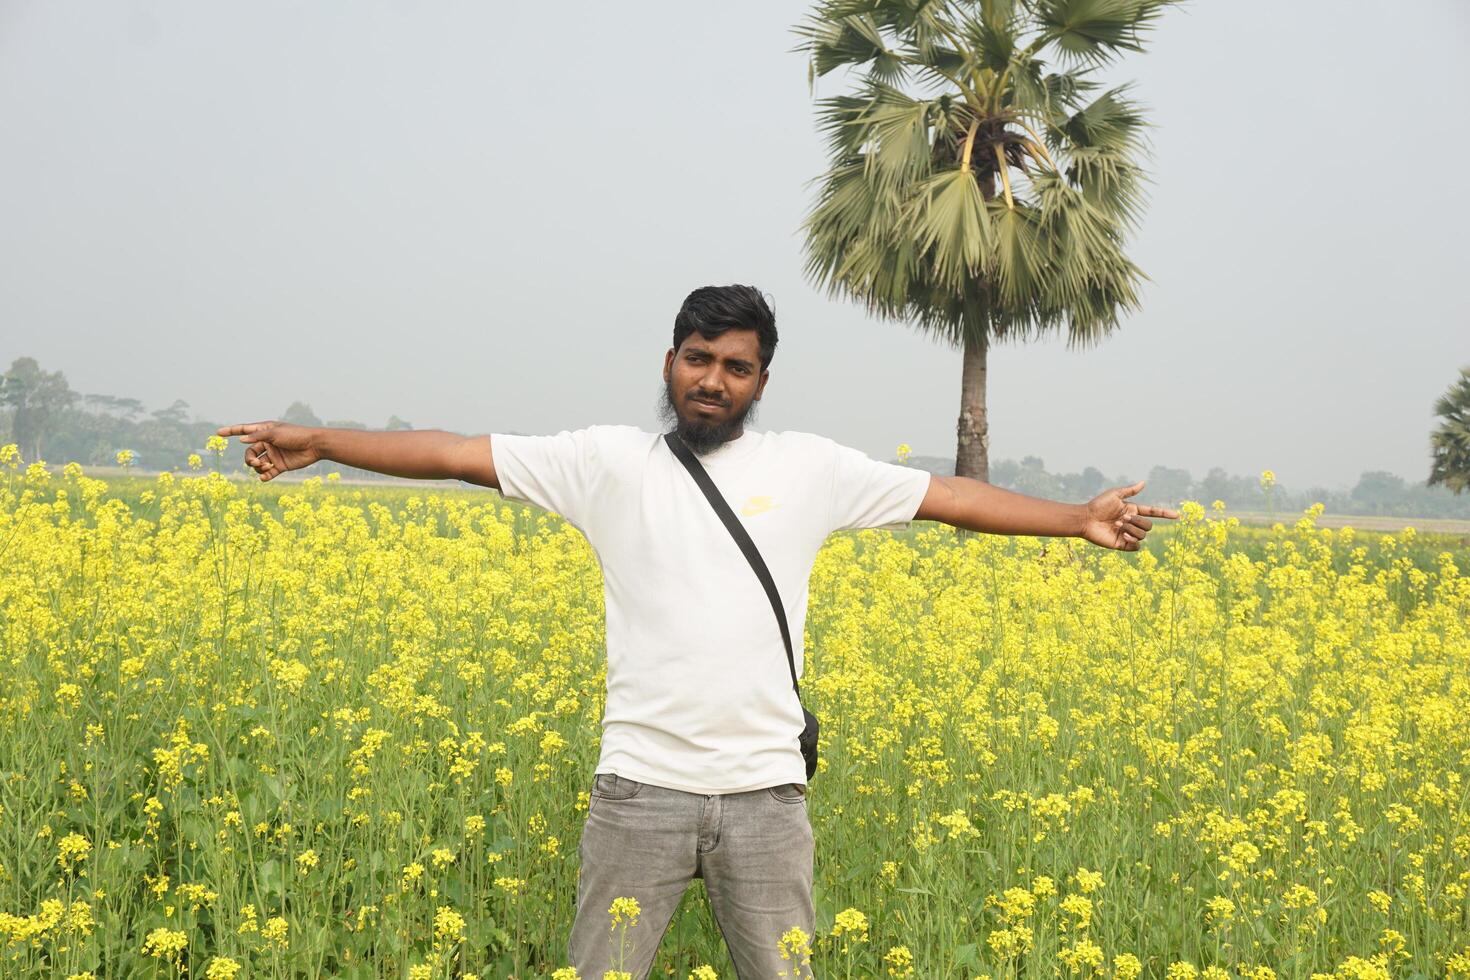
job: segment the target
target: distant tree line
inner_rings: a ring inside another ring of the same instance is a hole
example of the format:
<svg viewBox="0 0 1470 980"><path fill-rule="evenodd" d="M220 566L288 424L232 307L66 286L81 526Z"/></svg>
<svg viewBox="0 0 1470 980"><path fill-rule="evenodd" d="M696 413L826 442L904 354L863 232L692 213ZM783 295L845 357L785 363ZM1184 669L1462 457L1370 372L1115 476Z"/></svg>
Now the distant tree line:
<svg viewBox="0 0 1470 980"><path fill-rule="evenodd" d="M138 399L73 392L60 371L45 372L32 357L17 358L0 380L0 444L16 442L26 462L42 459L54 464L112 465L119 450L131 449L135 455L133 465L140 471L186 470L188 455L197 453L209 464L206 442L223 423L189 419L189 406L183 399L150 413ZM1234 510L1273 511L1287 517L1321 501L1328 513L1435 518L1470 518L1470 495L1462 495L1465 449L1470 447L1470 371L1466 371L1435 408L1446 421L1434 436L1436 456L1432 483L1415 483L1385 471L1365 471L1350 491L1313 487L1297 490L1280 483L1264 488L1259 475L1235 476L1216 466L1198 480L1187 470L1155 465L1147 475L1140 501L1171 506L1189 498L1209 506L1217 498ZM1106 487L1135 483L1138 476L1108 476L1092 465L1077 473L1049 473L1040 457L1027 456L1019 460L991 460L988 482L1003 488L1044 498L1077 501L1089 499ZM304 425L367 430L370 426L355 420L320 420L305 402L292 402L278 419ZM955 473L954 459L912 455L905 464L946 476ZM306 472L339 472L345 477L382 480L382 474L334 463L321 463ZM232 440L225 458L227 469L243 467L240 443ZM411 424L392 415L382 430L413 429Z"/></svg>
<svg viewBox="0 0 1470 980"><path fill-rule="evenodd" d="M1018 462L1006 459L992 460L989 483L1009 490L1050 499L1078 501L1090 499L1106 487L1131 484L1142 478L1148 480L1137 501L1172 506L1183 500L1197 500L1208 508L1215 499L1223 500L1231 511L1270 511L1287 518L1320 501L1328 514L1470 519L1470 495L1459 495L1441 486L1413 483L1387 471L1365 471L1351 490L1337 490L1313 486L1298 491L1278 482L1267 490L1261 486L1260 476L1235 476L1215 466L1197 481L1187 469L1154 466L1145 477L1130 475L1108 477L1091 465L1078 473L1049 473L1039 457L1027 456ZM954 474L954 461L948 458L911 455L906 464L942 475Z"/></svg>
<svg viewBox="0 0 1470 980"><path fill-rule="evenodd" d="M224 423L207 420L191 420L188 402L177 398L169 407L148 411L138 399L101 394L86 394L73 391L60 371L44 371L35 359L21 356L0 379L0 444L15 442L27 463L40 459L58 465L74 461L86 466L115 465L117 452L126 448L134 452L133 466L139 471L188 470L188 456L198 454L207 468L215 459L205 448L207 441ZM297 424L368 430L366 423L348 419L320 420L305 402L296 401L277 418ZM338 472L346 478L385 479L383 474L335 463L320 463L309 472ZM244 468L242 445L232 439L223 459L226 470ZM382 430L413 429L413 425L394 415L387 420Z"/></svg>

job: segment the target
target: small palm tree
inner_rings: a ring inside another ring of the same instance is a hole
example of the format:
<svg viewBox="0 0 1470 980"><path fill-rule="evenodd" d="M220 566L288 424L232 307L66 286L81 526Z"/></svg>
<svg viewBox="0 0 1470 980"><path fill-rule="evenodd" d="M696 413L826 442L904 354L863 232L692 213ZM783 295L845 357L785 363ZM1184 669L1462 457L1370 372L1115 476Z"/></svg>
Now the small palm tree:
<svg viewBox="0 0 1470 980"><path fill-rule="evenodd" d="M988 428L985 403L986 355L992 341L1028 339L1066 324L1068 348L1095 343L1116 327L1119 309L1138 309L1135 285L1143 273L1122 254L1121 240L1140 215L1144 174L1134 160L1146 122L1121 85L1085 102L1083 95L1102 86L1085 76L1124 51L1143 51L1138 37L1173 0L823 0L794 32L805 39L796 50L809 52L809 82L840 67L862 66L855 93L818 100L819 128L827 137L830 159L817 202L805 219L807 276L834 296L857 298L871 312L909 323L964 350L955 474L988 480Z"/></svg>
<svg viewBox="0 0 1470 980"><path fill-rule="evenodd" d="M1458 494L1470 486L1470 368L1460 369L1460 377L1435 403L1433 412L1444 420L1431 435L1432 466L1427 485L1442 484Z"/></svg>

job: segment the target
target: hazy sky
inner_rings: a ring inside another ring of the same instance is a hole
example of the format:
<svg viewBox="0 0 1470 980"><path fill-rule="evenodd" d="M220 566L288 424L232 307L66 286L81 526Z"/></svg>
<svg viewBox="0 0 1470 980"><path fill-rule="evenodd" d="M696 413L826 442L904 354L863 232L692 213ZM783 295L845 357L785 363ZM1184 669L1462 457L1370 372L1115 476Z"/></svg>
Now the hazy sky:
<svg viewBox="0 0 1470 980"><path fill-rule="evenodd" d="M602 422L658 428L655 410L674 315L688 291L703 284L753 283L772 295L781 339L754 428L816 431L886 460L905 441L920 455L953 455L961 355L904 325L868 318L854 302L830 300L803 279L799 225L825 161L794 26L809 8L801 2L551 3L0 1L0 367L28 354L81 390L141 398L151 410L185 398L196 416L224 423L272 418L301 398L322 418L354 418L379 427L394 413L422 428L547 433ZM1433 402L1470 362L1465 230L1470 223L1470 14L1460 0L1412 0L1391 9L1359 0L1201 0L1165 13L1146 54L1127 56L1104 77L1132 81L1154 124L1147 214L1127 253L1147 273L1142 310L1093 350L1066 351L1062 338L991 349L989 399L992 459L1039 455L1053 472L1094 466L1136 480L1158 465L1252 474L1269 467L1287 487L1349 486L1368 468L1425 478ZM837 73L817 81L816 98L848 89Z"/></svg>

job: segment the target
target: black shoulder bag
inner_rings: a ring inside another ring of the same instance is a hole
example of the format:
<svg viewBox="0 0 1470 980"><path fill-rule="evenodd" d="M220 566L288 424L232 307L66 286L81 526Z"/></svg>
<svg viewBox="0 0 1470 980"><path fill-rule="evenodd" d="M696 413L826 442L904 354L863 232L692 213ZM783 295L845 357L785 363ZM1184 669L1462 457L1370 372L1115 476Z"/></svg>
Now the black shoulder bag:
<svg viewBox="0 0 1470 980"><path fill-rule="evenodd" d="M786 616L775 584L753 541L693 453L674 432L664 433L664 438L671 450L691 474L751 565L764 588L776 615L787 654L793 685L800 706L800 692L794 665L794 656ZM799 747L805 762L807 781L811 780L816 772L819 723L817 717L802 706L805 726L798 738Z"/></svg>

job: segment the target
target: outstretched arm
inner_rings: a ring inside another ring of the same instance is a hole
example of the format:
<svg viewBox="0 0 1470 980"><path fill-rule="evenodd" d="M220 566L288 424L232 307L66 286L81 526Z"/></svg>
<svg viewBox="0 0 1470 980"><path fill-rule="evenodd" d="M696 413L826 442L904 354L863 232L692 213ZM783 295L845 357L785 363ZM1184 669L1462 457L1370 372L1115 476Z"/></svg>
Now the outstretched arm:
<svg viewBox="0 0 1470 980"><path fill-rule="evenodd" d="M1131 486L1108 489L1086 504L1067 504L1008 491L985 482L965 477L931 475L929 489L913 519L939 521L957 527L990 533L1038 536L1076 536L1108 549L1135 551L1152 524L1151 517L1177 519L1178 512L1166 508L1128 503L1126 498L1139 492L1145 486L1143 480Z"/></svg>
<svg viewBox="0 0 1470 980"><path fill-rule="evenodd" d="M499 489L491 448L491 435L464 436L441 430L374 431L304 426L276 421L265 421L222 427L216 433L223 436L237 435L245 446L246 463L259 472L262 482L323 459L395 476L422 479L454 479Z"/></svg>

